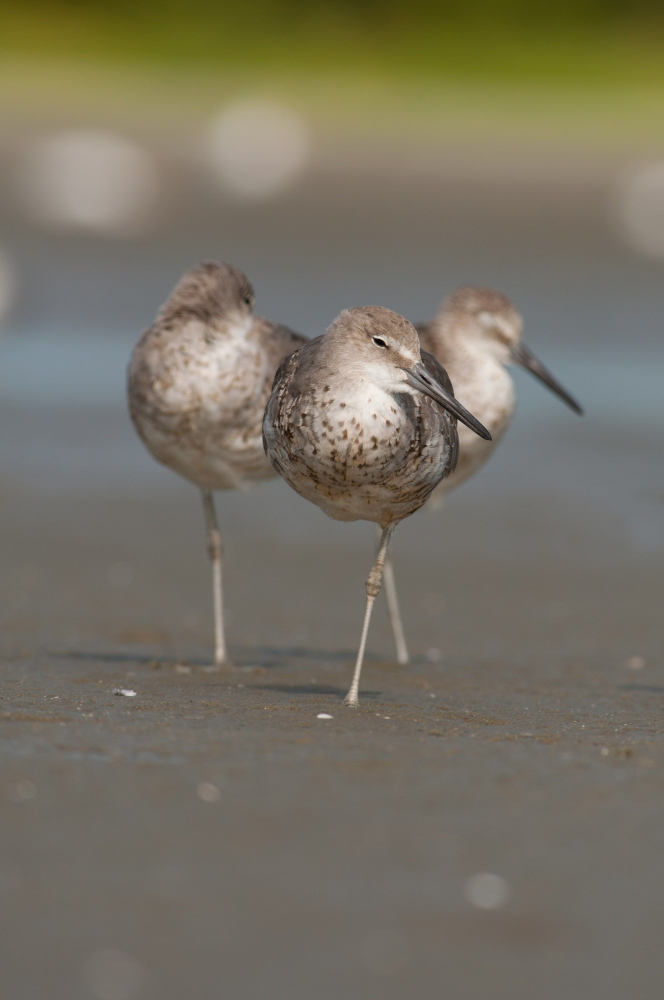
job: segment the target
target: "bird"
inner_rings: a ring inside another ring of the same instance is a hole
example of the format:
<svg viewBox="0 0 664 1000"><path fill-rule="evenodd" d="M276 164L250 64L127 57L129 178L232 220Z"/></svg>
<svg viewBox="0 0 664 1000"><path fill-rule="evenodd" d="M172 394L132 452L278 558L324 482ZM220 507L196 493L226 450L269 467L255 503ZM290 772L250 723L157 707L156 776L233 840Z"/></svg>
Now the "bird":
<svg viewBox="0 0 664 1000"><path fill-rule="evenodd" d="M464 426L459 426L459 458L455 469L436 489L431 502L438 505L446 493L458 487L477 472L491 456L508 427L516 405L515 389L508 367L515 364L526 369L557 395L577 414L583 414L583 409L522 341L523 319L513 303L502 293L485 287L466 285L457 289L448 296L432 321L416 326L422 348L433 355L446 369L452 381L455 395L490 431L491 440L483 440ZM392 566L388 559L385 578L389 614L399 662L408 663L408 656L400 615Z"/></svg>
<svg viewBox="0 0 664 1000"><path fill-rule="evenodd" d="M206 261L186 272L161 308L152 326L143 333L134 349L128 369L128 397L130 413L138 435L155 459L198 487L202 496L212 574L215 633L214 667L232 666L228 655L224 625L222 586L222 544L213 495L214 490L246 489L276 475L262 448L262 417L277 368L288 355L307 341L302 335L254 314L254 290L248 278L232 264Z"/></svg>
<svg viewBox="0 0 664 1000"><path fill-rule="evenodd" d="M266 408L263 426L265 449L277 471L297 493L319 506L328 516L341 521L367 520L380 526L381 536L377 555L366 582L367 598L359 648L351 684L344 703L357 708L361 671L373 604L381 588L383 570L390 540L397 523L421 508L439 482L454 471L458 455L457 418L488 440L489 432L454 398L447 372L433 357L420 349L419 337L408 319L381 306L370 306L343 310L322 336L311 340L281 363Z"/></svg>

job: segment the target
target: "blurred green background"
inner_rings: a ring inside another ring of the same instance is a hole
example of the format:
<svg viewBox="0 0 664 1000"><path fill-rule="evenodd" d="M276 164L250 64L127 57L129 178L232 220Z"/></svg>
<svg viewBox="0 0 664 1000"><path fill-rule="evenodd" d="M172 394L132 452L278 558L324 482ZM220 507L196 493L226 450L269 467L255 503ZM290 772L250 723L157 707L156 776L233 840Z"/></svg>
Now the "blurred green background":
<svg viewBox="0 0 664 1000"><path fill-rule="evenodd" d="M644 81L664 79L664 11L657 0L541 0L536 5L526 0L413 0L409 4L400 0L247 0L241 3L201 0L197 3L115 0L42 0L38 3L5 0L0 15L0 45L6 53L100 56L173 62L205 62L215 65L252 65L265 63L288 68L351 67L361 71L513 78L570 78L613 82L617 79Z"/></svg>
<svg viewBox="0 0 664 1000"><path fill-rule="evenodd" d="M520 0L414 0L408 4L399 0L247 0L243 3L109 0L5 0L0 7L0 111L6 124L35 118L79 121L94 109L94 120L148 118L153 129L183 127L214 109L221 98L254 91L297 102L312 122L331 132L424 136L446 128L453 135L570 142L576 147L659 147L664 87L664 10L656 0L548 0L535 4Z"/></svg>

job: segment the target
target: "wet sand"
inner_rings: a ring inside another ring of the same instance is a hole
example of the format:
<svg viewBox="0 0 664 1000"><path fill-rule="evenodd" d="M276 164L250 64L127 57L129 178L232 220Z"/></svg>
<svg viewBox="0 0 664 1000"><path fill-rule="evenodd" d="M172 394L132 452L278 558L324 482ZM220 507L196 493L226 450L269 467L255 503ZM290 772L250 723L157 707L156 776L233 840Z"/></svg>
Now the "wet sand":
<svg viewBox="0 0 664 1000"><path fill-rule="evenodd" d="M200 510L195 491L158 472L158 489L39 494L16 485L3 491L2 825L3 980L12 999L100 997L469 997L655 997L661 978L661 880L664 819L664 664L661 651L662 551L637 549L619 519L561 491L556 498L493 487L489 508L478 486L402 526L395 553L413 662L406 670L394 666L384 607L375 617L359 712L342 708L362 615L363 585L374 543L369 525L335 525L275 483L246 497L223 497L231 645L238 669L225 674L208 673L209 595ZM498 910L482 910L466 898L467 879L485 870L506 878L511 896ZM529 441L515 432L520 462ZM117 687L136 690L133 699L112 694Z"/></svg>

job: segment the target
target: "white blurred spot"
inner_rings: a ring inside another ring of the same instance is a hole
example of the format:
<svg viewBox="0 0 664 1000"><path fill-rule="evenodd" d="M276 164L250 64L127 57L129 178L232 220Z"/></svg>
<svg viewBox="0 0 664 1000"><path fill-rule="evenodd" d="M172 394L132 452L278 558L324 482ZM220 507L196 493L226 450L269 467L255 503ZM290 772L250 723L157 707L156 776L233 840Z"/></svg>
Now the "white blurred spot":
<svg viewBox="0 0 664 1000"><path fill-rule="evenodd" d="M145 969L132 957L121 951L113 949L103 949L93 953L85 964L84 977L93 995L100 1000L132 1000L140 995L147 983L147 975Z"/></svg>
<svg viewBox="0 0 664 1000"><path fill-rule="evenodd" d="M376 930L365 937L362 946L362 957L366 966L374 972L385 975L391 975L402 969L410 957L410 948L404 936L392 930Z"/></svg>
<svg viewBox="0 0 664 1000"><path fill-rule="evenodd" d="M317 715L317 719L325 720L329 720L333 719L333 716L329 714L325 713L320 713L318 714Z"/></svg>
<svg viewBox="0 0 664 1000"><path fill-rule="evenodd" d="M276 194L290 186L305 166L309 155L310 141L305 121L298 113L275 102L264 100L241 100L228 105L213 122L208 132L207 143L211 164L225 187L235 194L249 198L261 198Z"/></svg>
<svg viewBox="0 0 664 1000"><path fill-rule="evenodd" d="M6 253L0 249L0 322L8 312L14 300L17 284L17 278L15 269Z"/></svg>
<svg viewBox="0 0 664 1000"><path fill-rule="evenodd" d="M99 130L72 130L41 138L28 152L19 182L27 208L38 221L55 226L88 230L107 235L131 236L143 232L153 216L157 201L158 183L156 168L150 154L138 144L118 134Z"/></svg>
<svg viewBox="0 0 664 1000"><path fill-rule="evenodd" d="M204 802L213 803L218 802L222 794L217 786L209 782L201 782L197 787L197 794Z"/></svg>
<svg viewBox="0 0 664 1000"><path fill-rule="evenodd" d="M183 663L177 663L174 668L176 673L183 674L188 674L192 673L193 669L189 664Z"/></svg>
<svg viewBox="0 0 664 1000"><path fill-rule="evenodd" d="M113 688L113 694L117 696L128 697L136 697L137 693L134 689L118 688Z"/></svg>
<svg viewBox="0 0 664 1000"><path fill-rule="evenodd" d="M645 668L645 659L641 656L637 655L631 657L627 660L625 665L628 669L636 671Z"/></svg>
<svg viewBox="0 0 664 1000"><path fill-rule="evenodd" d="M123 589L129 587L132 583L134 579L134 572L133 567L128 564L122 562L118 562L113 564L108 568L107 575L108 584L115 589Z"/></svg>
<svg viewBox="0 0 664 1000"><path fill-rule="evenodd" d="M498 909L506 904L510 896L510 890L508 882L501 876L493 873L478 873L467 880L464 889L466 897L471 904L482 909Z"/></svg>
<svg viewBox="0 0 664 1000"><path fill-rule="evenodd" d="M9 797L14 801L27 801L36 797L37 793L37 787L31 780L20 780L11 786L9 790Z"/></svg>
<svg viewBox="0 0 664 1000"><path fill-rule="evenodd" d="M601 755L603 756L607 756L611 753L608 747L602 747L600 750Z"/></svg>
<svg viewBox="0 0 664 1000"><path fill-rule="evenodd" d="M617 194L617 213L618 223L624 237L633 248L646 256L664 258L664 161L658 161L638 167L622 179Z"/></svg>
<svg viewBox="0 0 664 1000"><path fill-rule="evenodd" d="M442 660L442 653L439 649L435 648L428 648L425 653L425 658L430 662L438 662Z"/></svg>

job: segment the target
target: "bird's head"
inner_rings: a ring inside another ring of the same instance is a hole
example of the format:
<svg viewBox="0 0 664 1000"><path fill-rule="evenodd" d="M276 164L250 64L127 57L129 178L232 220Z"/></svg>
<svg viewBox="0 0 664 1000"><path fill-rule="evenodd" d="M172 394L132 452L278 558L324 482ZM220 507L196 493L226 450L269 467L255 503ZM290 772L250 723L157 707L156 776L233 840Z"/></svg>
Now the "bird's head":
<svg viewBox="0 0 664 1000"><path fill-rule="evenodd" d="M325 335L328 364L334 366L340 384L349 376L375 386L392 395L404 393L412 395L423 394L433 399L482 437L491 438L487 430L456 400L449 389L423 364L418 334L412 324L402 316L384 307L369 306L344 310L328 329Z"/></svg>
<svg viewBox="0 0 664 1000"><path fill-rule="evenodd" d="M477 286L462 286L450 295L443 304L437 322L445 340L458 344L474 354L492 358L503 365L516 364L529 371L579 415L583 412L579 404L526 346L522 341L523 323L521 316L509 299L497 291Z"/></svg>
<svg viewBox="0 0 664 1000"><path fill-rule="evenodd" d="M204 262L194 267L185 273L158 314L158 321L178 322L196 319L211 327L234 329L247 332L253 321L254 290L247 277L230 263Z"/></svg>

